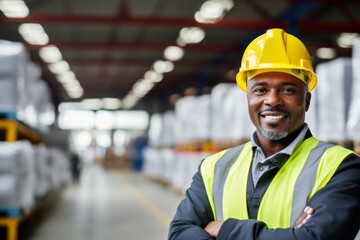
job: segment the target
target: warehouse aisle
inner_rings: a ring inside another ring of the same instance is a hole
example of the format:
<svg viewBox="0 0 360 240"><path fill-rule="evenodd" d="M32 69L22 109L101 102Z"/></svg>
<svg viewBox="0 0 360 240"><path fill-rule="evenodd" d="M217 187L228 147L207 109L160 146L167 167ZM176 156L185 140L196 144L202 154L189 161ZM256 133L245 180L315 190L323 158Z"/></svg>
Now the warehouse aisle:
<svg viewBox="0 0 360 240"><path fill-rule="evenodd" d="M167 188L149 181L139 173L128 171L114 171L108 172L98 166L92 166L85 170L79 184L67 187L61 196L60 200L53 209L36 228L31 240L61 240L65 239L74 240L101 240L106 239L157 240L166 239L168 229L168 225L175 212L176 208L182 197Z"/></svg>

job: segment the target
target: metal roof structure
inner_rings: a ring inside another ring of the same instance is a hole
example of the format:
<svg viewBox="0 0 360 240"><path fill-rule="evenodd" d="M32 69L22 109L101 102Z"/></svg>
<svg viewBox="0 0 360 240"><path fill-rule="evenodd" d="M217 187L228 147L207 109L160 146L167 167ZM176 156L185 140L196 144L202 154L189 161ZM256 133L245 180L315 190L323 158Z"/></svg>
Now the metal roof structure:
<svg viewBox="0 0 360 240"><path fill-rule="evenodd" d="M0 13L0 39L24 42L31 55L31 60L41 65L43 78L51 88L55 104L65 101L78 101L82 99L107 97L123 99L132 92L135 83L144 78L144 74L153 68L154 61L164 60L164 50L170 46L178 46L179 32L184 28L199 27L204 30L205 36L200 43L189 43L181 47L184 51L183 59L173 62L174 70L163 74L163 79L155 84L132 108L151 111L166 102L169 96L175 93L182 93L187 87L195 87L200 95L207 87L211 87L221 82L235 81L235 74L239 67L243 50L249 41L269 28L280 27L297 36L304 41L314 59L315 64L323 60L316 57L316 51L321 47L330 47L336 50L337 56L351 56L351 48L340 48L336 42L340 34L345 32L360 33L360 0L354 0L234 0L232 7L225 12L220 20L214 23L198 23L193 16L204 4L206 0L33 0L24 0L30 12L25 18L9 18ZM49 37L49 44L57 46L63 57L69 64L84 91L80 98L71 98L57 80L46 64L39 56L39 50L42 46L32 45L25 42L17 31L21 23L40 23Z"/></svg>

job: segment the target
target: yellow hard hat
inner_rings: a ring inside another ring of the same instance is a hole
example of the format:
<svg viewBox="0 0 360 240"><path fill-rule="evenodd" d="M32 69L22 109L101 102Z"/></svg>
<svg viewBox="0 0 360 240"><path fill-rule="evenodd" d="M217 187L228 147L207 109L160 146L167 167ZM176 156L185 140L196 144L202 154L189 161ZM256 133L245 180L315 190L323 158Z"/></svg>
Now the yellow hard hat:
<svg viewBox="0 0 360 240"><path fill-rule="evenodd" d="M251 42L245 50L243 56L241 66L236 77L237 84L243 91L247 91L247 81L262 73L269 72L284 72L293 75L308 84L308 91L310 91L316 86L317 80L316 74L314 73L309 53L304 44L297 38L292 35L287 33L282 29L269 29L266 33L258 37Z"/></svg>

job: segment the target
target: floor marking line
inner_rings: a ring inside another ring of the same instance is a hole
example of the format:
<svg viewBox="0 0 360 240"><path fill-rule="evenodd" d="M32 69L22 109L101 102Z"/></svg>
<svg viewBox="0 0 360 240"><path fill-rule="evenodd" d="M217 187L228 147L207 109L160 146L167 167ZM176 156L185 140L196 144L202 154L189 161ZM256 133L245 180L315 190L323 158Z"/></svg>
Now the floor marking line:
<svg viewBox="0 0 360 240"><path fill-rule="evenodd" d="M170 220L168 216L162 211L158 208L135 187L123 176L117 175L117 177L126 189L132 196L134 198L149 212L158 220L165 226L169 226L170 222Z"/></svg>

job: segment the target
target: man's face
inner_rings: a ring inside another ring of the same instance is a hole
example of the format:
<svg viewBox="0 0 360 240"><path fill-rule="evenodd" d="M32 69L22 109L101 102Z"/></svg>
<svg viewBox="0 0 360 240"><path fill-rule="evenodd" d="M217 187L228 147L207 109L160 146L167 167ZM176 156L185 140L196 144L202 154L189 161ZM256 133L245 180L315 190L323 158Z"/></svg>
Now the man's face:
<svg viewBox="0 0 360 240"><path fill-rule="evenodd" d="M283 139L303 126L305 118L305 113L308 109L310 102L311 94L306 92L306 85L300 80L289 74L277 72L273 72L271 73L264 73L257 76L247 83L247 91L249 114L252 122L261 136L258 134L259 137L263 137L269 140L278 140Z"/></svg>

